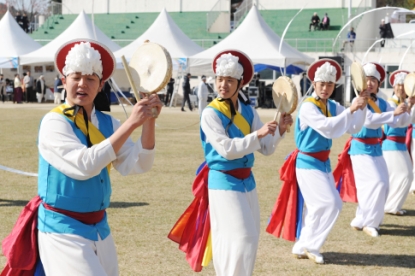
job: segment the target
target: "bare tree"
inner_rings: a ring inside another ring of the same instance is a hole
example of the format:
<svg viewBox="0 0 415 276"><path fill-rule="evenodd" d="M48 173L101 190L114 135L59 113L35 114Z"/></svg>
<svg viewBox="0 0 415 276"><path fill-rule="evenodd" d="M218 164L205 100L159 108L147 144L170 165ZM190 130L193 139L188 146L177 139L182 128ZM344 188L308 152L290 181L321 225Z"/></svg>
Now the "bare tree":
<svg viewBox="0 0 415 276"><path fill-rule="evenodd" d="M47 11L48 6L50 1L48 0L6 0L6 4L11 8L16 11L22 12L27 14L30 22L33 21L34 16L38 14L45 14Z"/></svg>

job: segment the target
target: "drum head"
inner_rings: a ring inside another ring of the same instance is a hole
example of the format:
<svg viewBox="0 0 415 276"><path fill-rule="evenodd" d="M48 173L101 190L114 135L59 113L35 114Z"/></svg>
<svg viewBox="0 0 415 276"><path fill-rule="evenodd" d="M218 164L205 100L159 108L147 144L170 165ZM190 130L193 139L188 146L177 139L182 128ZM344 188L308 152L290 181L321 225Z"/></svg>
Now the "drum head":
<svg viewBox="0 0 415 276"><path fill-rule="evenodd" d="M363 91L367 89L366 78L363 68L361 64L357 62L353 62L351 66L351 75L352 83L357 91L359 92Z"/></svg>
<svg viewBox="0 0 415 276"><path fill-rule="evenodd" d="M274 103L277 109L279 107L280 113L286 113L290 114L294 112L297 106L298 97L297 90L294 84L291 79L285 76L281 76L274 82L272 90L272 94Z"/></svg>
<svg viewBox="0 0 415 276"><path fill-rule="evenodd" d="M404 82L404 86L405 92L408 96L409 97L415 96L415 73L409 73L405 78Z"/></svg>
<svg viewBox="0 0 415 276"><path fill-rule="evenodd" d="M170 55L166 49L158 44L149 42L145 42L144 44L137 48L132 57L129 64L132 77L136 85L139 92L150 93L156 93L165 87L170 79L172 74L172 61Z"/></svg>

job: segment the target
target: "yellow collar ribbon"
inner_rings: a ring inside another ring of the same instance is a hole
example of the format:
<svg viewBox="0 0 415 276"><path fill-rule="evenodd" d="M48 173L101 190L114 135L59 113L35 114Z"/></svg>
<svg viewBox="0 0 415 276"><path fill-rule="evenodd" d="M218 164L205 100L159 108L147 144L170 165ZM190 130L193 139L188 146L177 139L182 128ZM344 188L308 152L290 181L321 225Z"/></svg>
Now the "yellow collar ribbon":
<svg viewBox="0 0 415 276"><path fill-rule="evenodd" d="M236 114L234 117L233 123L237 126L245 136L252 132L249 124L243 116L236 109ZM223 114L228 118L231 119L231 110L228 102L226 101L221 102L216 99L209 104L209 106L214 108Z"/></svg>
<svg viewBox="0 0 415 276"><path fill-rule="evenodd" d="M76 124L81 131L82 131L86 137L89 132L90 139L92 144L94 145L99 143L105 140L105 136L101 133L99 129L94 126L89 120L88 125L88 131L82 114L78 113L77 115L76 113ZM51 112L54 112L62 115L69 119L69 120L74 121L75 117L67 116L63 113L63 109L71 107L71 106L67 104L63 104L58 106L51 110ZM110 172L111 164L111 163L107 165L108 174ZM73 115L74 110L70 110L65 113L67 113Z"/></svg>
<svg viewBox="0 0 415 276"><path fill-rule="evenodd" d="M373 109L375 113L381 113L381 111L379 107L377 106L376 102L375 102L370 98L369 97L368 102L369 106Z"/></svg>
<svg viewBox="0 0 415 276"><path fill-rule="evenodd" d="M321 111L324 115L327 115L327 117L332 117L331 113L326 104L324 104L321 100L317 100L313 97L309 97L305 99L304 102L310 102L316 105ZM328 105L328 101L327 99L327 103Z"/></svg>

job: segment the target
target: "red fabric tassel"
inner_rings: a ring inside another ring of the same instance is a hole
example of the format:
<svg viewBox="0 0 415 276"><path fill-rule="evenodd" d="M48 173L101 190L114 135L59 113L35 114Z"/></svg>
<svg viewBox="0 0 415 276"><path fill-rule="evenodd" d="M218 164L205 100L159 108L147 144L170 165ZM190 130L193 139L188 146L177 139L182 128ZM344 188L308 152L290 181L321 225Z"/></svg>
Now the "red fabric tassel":
<svg viewBox="0 0 415 276"><path fill-rule="evenodd" d="M36 262L38 257L37 236L37 228L38 208L41 203L40 197L36 196L26 205L20 214L16 223L13 228L11 233L3 240L2 245L3 254L7 257L7 262L5 267L0 276L33 276L36 268Z"/></svg>
<svg viewBox="0 0 415 276"><path fill-rule="evenodd" d="M282 238L291 241L295 241L296 221L297 203L297 197L298 189L295 169L296 161L299 150L295 149L284 163L280 170L280 178L283 182L279 195L273 208L269 224L266 229L267 232L279 238L282 231Z"/></svg>
<svg viewBox="0 0 415 276"><path fill-rule="evenodd" d="M196 177L193 183L193 193L195 197L192 202L176 223L168 235L168 238L179 244L179 249L186 253L186 259L191 267L196 272L200 272L203 268L201 265L203 258L210 229L210 222L208 198L208 177L209 169L207 165L205 165Z"/></svg>
<svg viewBox="0 0 415 276"><path fill-rule="evenodd" d="M344 150L339 154L338 161L336 167L333 172L333 175L337 188L342 177L342 182L340 192L340 196L344 202L352 202L357 203L357 194L354 175L351 161L350 156L348 152L350 148L353 137L350 137L347 141L345 145Z"/></svg>
<svg viewBox="0 0 415 276"><path fill-rule="evenodd" d="M405 143L407 147L407 149L411 158L411 160L413 160L412 157L411 153L412 137L412 133L413 127L411 123L408 127L406 134Z"/></svg>

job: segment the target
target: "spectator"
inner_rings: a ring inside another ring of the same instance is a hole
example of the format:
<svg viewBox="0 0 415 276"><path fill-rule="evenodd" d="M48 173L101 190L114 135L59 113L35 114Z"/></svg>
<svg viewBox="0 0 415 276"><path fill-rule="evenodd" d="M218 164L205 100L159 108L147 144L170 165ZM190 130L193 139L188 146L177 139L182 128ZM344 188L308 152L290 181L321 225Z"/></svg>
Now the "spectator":
<svg viewBox="0 0 415 276"><path fill-rule="evenodd" d="M54 84L54 103L57 104L61 104L61 93L63 89L63 86L62 81L59 74L58 74L55 79Z"/></svg>
<svg viewBox="0 0 415 276"><path fill-rule="evenodd" d="M36 83L36 94L37 102L40 103L41 103L43 98L46 93L46 86L43 75L41 75Z"/></svg>
<svg viewBox="0 0 415 276"><path fill-rule="evenodd" d="M379 27L379 33L381 38L383 38L383 39L380 43L382 48L383 46L384 48L385 40L386 36L387 38L387 29L385 24L385 20L383 19L382 18L381 23Z"/></svg>
<svg viewBox="0 0 415 276"><path fill-rule="evenodd" d="M22 29L24 29L23 24L24 24L23 20L23 16L19 13L21 12L17 12L16 15L15 20L16 18L16 21Z"/></svg>
<svg viewBox="0 0 415 276"><path fill-rule="evenodd" d="M1 99L4 104L5 100L6 92L5 89L5 81L3 79L3 74L0 74L0 91Z"/></svg>
<svg viewBox="0 0 415 276"><path fill-rule="evenodd" d="M28 31L29 21L27 16L26 13L23 13L22 20L22 27L25 32L28 33Z"/></svg>
<svg viewBox="0 0 415 276"><path fill-rule="evenodd" d="M35 102L36 98L36 95L34 89L34 81L32 76L31 75L30 71L28 71L27 70L26 75L23 80L24 86L24 90L26 94L26 101L29 102Z"/></svg>
<svg viewBox="0 0 415 276"><path fill-rule="evenodd" d="M169 103L171 100L174 89L175 78L174 80L174 78L170 78L170 80L168 84L167 85L167 90L164 101L165 105L165 106L169 105Z"/></svg>
<svg viewBox="0 0 415 276"><path fill-rule="evenodd" d="M13 101L14 94L12 93L14 92L13 83L10 79L6 78L5 81L5 92L8 97L8 100Z"/></svg>
<svg viewBox="0 0 415 276"><path fill-rule="evenodd" d="M23 99L22 83L21 82L19 74L15 74L14 85L14 94L13 103L22 103Z"/></svg>
<svg viewBox="0 0 415 276"><path fill-rule="evenodd" d="M202 75L200 84L199 84L197 92L198 102L198 107L199 115L201 116L203 110L207 105L208 96L209 92L206 82L206 76L204 75Z"/></svg>
<svg viewBox="0 0 415 276"><path fill-rule="evenodd" d="M189 72L185 77L184 75L183 86L183 100L182 104L181 111L185 111L184 108L186 101L191 112L193 109L191 104L189 94L190 96L191 91L190 84L190 79L191 75Z"/></svg>
<svg viewBox="0 0 415 276"><path fill-rule="evenodd" d="M347 35L347 40L343 42L343 48L342 46L341 51L343 51L346 44L349 43L349 44L352 50L354 43L354 42L356 38L356 33L354 32L354 28L352 27L351 26L350 30Z"/></svg>
<svg viewBox="0 0 415 276"><path fill-rule="evenodd" d="M330 23L330 18L329 18L327 13L325 13L325 16L323 18L321 23L320 24L320 30L328 30Z"/></svg>
<svg viewBox="0 0 415 276"><path fill-rule="evenodd" d="M316 12L315 12L312 17L311 19L311 23L309 25L309 31L311 31L311 27L313 26L314 27L314 31L319 25L320 21L320 19Z"/></svg>

